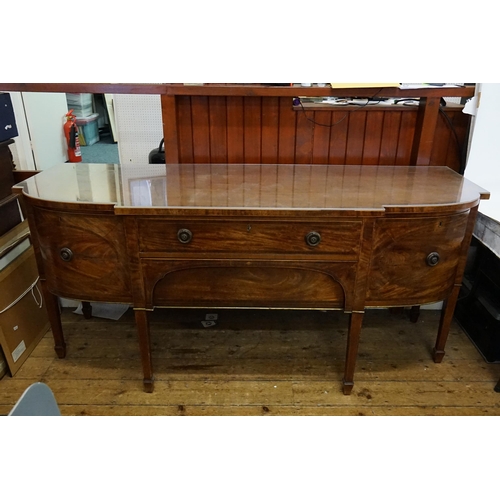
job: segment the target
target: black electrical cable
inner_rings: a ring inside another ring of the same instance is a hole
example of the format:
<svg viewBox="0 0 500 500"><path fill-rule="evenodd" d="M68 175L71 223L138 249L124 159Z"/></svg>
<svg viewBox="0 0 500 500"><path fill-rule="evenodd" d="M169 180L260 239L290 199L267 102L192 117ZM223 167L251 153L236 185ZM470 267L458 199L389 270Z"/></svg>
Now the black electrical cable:
<svg viewBox="0 0 500 500"><path fill-rule="evenodd" d="M451 131L455 139L457 147L459 159L459 173L463 176L465 169L465 148L461 145L455 128L450 118L443 109L443 107L446 103L440 105L439 110L443 116ZM331 124L326 124L317 122L313 119L308 116L302 102L299 97L299 103L306 119L316 125L331 128L341 123L348 116L351 111L347 111L343 117L335 123ZM366 103L361 105L355 104L361 107L364 107L374 100L378 93L380 93L382 89L379 89L372 97L368 98ZM402 99L399 101L404 101L407 99Z"/></svg>
<svg viewBox="0 0 500 500"><path fill-rule="evenodd" d="M347 111L345 115L341 119L336 122L332 124L326 124L317 122L313 119L308 116L302 102L299 97L299 103L306 119L316 125L330 128L337 125L343 121L348 115L352 111ZM352 104L362 108L373 102L375 98L382 90L381 87L372 97L368 97L366 103L362 104ZM375 103L381 102L380 100Z"/></svg>

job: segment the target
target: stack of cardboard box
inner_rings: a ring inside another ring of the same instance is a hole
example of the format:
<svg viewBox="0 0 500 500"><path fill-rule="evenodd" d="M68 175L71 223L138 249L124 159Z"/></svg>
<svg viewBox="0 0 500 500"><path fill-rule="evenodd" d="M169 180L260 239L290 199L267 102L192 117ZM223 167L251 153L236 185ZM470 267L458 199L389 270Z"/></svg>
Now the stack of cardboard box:
<svg viewBox="0 0 500 500"><path fill-rule="evenodd" d="M31 242L28 224L24 218L16 195L12 195L12 187L16 182L15 172L9 145L13 143L13 137L18 135L9 94L0 94L0 128L1 132L0 139L0 378L8 371L12 377L19 369L49 328L48 316L43 302L34 252Z"/></svg>
<svg viewBox="0 0 500 500"><path fill-rule="evenodd" d="M8 370L12 376L17 372L49 328L48 316L43 301L35 259L33 247L30 240L29 228L26 220L0 238L0 344Z"/></svg>

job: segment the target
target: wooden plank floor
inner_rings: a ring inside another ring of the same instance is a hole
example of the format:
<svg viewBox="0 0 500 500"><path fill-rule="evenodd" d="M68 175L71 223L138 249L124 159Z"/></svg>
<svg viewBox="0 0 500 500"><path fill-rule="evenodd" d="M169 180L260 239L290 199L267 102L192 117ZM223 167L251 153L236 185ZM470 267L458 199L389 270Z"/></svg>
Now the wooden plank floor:
<svg viewBox="0 0 500 500"><path fill-rule="evenodd" d="M442 415L500 415L500 395L492 390L500 376L500 364L488 364L456 323L453 324L442 364L433 363L431 356L439 319L438 311L422 311L418 323L412 324L403 312L394 314L386 310L366 311L353 390L351 396L344 396L341 391L348 316L341 312L248 310L219 310L217 325L206 329L201 324L207 310L155 310L151 317L153 360L156 379L154 393L143 393L141 368L133 314L131 309L118 321L95 318L87 320L65 308L62 318L67 344L67 357L61 360L55 356L50 330L15 377L5 376L0 382L0 414L7 414L25 389L34 381L46 382L54 392L63 415Z"/></svg>

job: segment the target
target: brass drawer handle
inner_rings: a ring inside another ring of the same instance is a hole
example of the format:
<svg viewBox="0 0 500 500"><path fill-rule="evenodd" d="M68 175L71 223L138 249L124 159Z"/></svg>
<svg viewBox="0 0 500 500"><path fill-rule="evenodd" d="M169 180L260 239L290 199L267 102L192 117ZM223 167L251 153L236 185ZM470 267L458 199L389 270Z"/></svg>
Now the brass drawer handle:
<svg viewBox="0 0 500 500"><path fill-rule="evenodd" d="M65 247L60 250L60 256L63 261L67 262L71 261L73 257L73 253L70 249Z"/></svg>
<svg viewBox="0 0 500 500"><path fill-rule="evenodd" d="M439 263L440 257L439 253L435 252L431 252L427 257L426 259L427 265L431 266L431 267L435 266Z"/></svg>
<svg viewBox="0 0 500 500"><path fill-rule="evenodd" d="M320 233L312 231L307 234L305 238L306 244L312 247L318 246L321 241L321 237Z"/></svg>
<svg viewBox="0 0 500 500"><path fill-rule="evenodd" d="M189 243L192 239L192 235L193 236L191 231L187 229L180 229L177 234L178 239L181 243L185 244Z"/></svg>

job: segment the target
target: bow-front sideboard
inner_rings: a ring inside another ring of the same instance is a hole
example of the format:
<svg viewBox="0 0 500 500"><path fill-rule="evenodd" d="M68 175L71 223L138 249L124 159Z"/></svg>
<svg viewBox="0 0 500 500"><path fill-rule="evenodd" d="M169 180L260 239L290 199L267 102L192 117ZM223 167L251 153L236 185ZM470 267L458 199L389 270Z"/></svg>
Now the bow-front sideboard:
<svg viewBox="0 0 500 500"><path fill-rule="evenodd" d="M121 165L80 163L59 165L43 171L16 186L28 218L40 276L58 356L65 357L66 350L57 297L130 304L135 311L145 391L152 391L154 380L149 332L149 314L156 307L339 309L350 315L343 388L345 395L351 393L364 310L373 307L413 306L445 300L434 352L434 362L441 362L466 262L466 257L480 200L489 198L488 192L445 166L384 166L277 164L209 164Z"/></svg>

